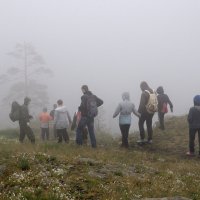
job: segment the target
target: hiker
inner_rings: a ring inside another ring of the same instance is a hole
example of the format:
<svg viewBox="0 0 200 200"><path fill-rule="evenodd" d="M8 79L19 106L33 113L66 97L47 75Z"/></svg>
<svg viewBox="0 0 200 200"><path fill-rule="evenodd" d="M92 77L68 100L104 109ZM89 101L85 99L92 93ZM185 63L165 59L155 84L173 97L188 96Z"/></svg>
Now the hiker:
<svg viewBox="0 0 200 200"><path fill-rule="evenodd" d="M92 94L87 85L83 85L81 88L83 94L81 98L81 103L79 109L81 113L81 118L76 131L76 142L78 145L82 145L83 143L83 139L82 132L83 128L87 126L90 138L91 146L94 148L96 148L96 139L94 131L94 118L97 116L98 112L98 107L102 105L103 103L103 101L96 96Z"/></svg>
<svg viewBox="0 0 200 200"><path fill-rule="evenodd" d="M73 131L73 130L77 129L79 123L81 118L81 113L82 112L78 111L74 113L74 116L72 122L71 130ZM86 125L82 130L82 132L83 144L87 145L88 133L88 129Z"/></svg>
<svg viewBox="0 0 200 200"><path fill-rule="evenodd" d="M50 115L52 118L52 120L54 120L55 110L57 108L57 104L54 104L53 106L53 110L50 111ZM57 135L56 131L55 124L53 124L53 133L54 139L57 139Z"/></svg>
<svg viewBox="0 0 200 200"><path fill-rule="evenodd" d="M63 105L63 101L61 99L57 101L58 106L55 110L54 117L54 122L58 138L58 143L62 143L62 140L64 140L66 144L67 143L69 142L69 138L68 134L67 129L69 125L70 123L71 125L71 118L69 113L66 107L66 106Z"/></svg>
<svg viewBox="0 0 200 200"><path fill-rule="evenodd" d="M130 102L130 96L128 92L124 92L122 95L123 102L119 103L119 104L116 109L113 115L113 118L117 117L119 114L119 125L122 136L122 142L121 147L129 148L128 139L129 131L131 123L131 113L135 114L138 117L140 117L140 113L137 112L134 104Z"/></svg>
<svg viewBox="0 0 200 200"><path fill-rule="evenodd" d="M195 136L197 131L198 133L199 151L199 157L200 155L200 95L197 95L193 98L194 106L190 108L188 116L189 130L189 152L185 153L189 156L191 156L195 155L195 151L194 146L195 146L194 141L195 143Z"/></svg>
<svg viewBox="0 0 200 200"><path fill-rule="evenodd" d="M44 142L45 140L46 137L46 140L49 140L49 121L53 119L52 118L48 112L47 113L47 108L45 108L47 107L43 108L43 111L39 116L41 131L41 137Z"/></svg>
<svg viewBox="0 0 200 200"><path fill-rule="evenodd" d="M32 100L28 97L25 97L24 100L24 104L21 106L20 111L19 125L20 129L20 130L19 140L22 144L23 142L26 134L28 138L34 145L35 141L35 137L33 132L30 126L30 119L34 118L29 114L28 104L29 105L31 101Z"/></svg>
<svg viewBox="0 0 200 200"><path fill-rule="evenodd" d="M151 144L152 142L153 131L152 126L152 119L157 109L157 97L154 91L148 86L147 82L143 81L142 83L141 81L140 87L142 91L139 108L138 107L138 111L141 115L141 117L139 119L139 124L140 138L137 142L142 144L148 142L146 143ZM145 120L146 122L148 137L147 141L145 141L145 133L144 124Z"/></svg>
<svg viewBox="0 0 200 200"><path fill-rule="evenodd" d="M173 105L169 98L167 94L164 93L164 90L162 86L159 86L156 91L157 92L158 106L158 115L160 126L158 127L162 130L165 130L164 121L164 116L168 111L168 106L167 108L168 104L169 104L171 112L173 112Z"/></svg>

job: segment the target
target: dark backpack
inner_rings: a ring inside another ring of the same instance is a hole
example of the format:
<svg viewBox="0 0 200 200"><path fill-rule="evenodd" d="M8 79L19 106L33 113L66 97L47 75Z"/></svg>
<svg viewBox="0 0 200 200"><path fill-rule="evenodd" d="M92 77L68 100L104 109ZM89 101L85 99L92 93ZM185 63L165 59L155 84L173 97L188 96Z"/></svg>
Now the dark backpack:
<svg viewBox="0 0 200 200"><path fill-rule="evenodd" d="M19 121L21 113L21 107L18 102L14 101L13 101L11 105L11 111L9 115L9 116L11 120L11 121L16 122L14 121Z"/></svg>
<svg viewBox="0 0 200 200"><path fill-rule="evenodd" d="M96 97L95 95L88 95L87 98L87 116L92 118L97 116L98 114L97 102Z"/></svg>

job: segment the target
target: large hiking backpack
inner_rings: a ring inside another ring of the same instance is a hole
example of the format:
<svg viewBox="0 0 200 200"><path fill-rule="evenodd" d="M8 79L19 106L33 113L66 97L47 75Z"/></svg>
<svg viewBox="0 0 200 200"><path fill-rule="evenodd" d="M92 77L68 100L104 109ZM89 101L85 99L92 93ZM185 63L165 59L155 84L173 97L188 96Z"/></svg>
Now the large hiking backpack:
<svg viewBox="0 0 200 200"><path fill-rule="evenodd" d="M96 99L96 96L92 95L88 95L87 98L87 116L92 118L97 116L98 115L98 111Z"/></svg>
<svg viewBox="0 0 200 200"><path fill-rule="evenodd" d="M13 101L11 105L11 111L9 115L9 116L11 120L11 121L16 122L14 121L19 121L21 112L21 107L18 102L14 101Z"/></svg>
<svg viewBox="0 0 200 200"><path fill-rule="evenodd" d="M147 90L144 91L147 92L149 95L148 103L146 104L146 108L148 113L152 114L158 111L158 104L157 95L155 91L152 92L154 93L151 93Z"/></svg>

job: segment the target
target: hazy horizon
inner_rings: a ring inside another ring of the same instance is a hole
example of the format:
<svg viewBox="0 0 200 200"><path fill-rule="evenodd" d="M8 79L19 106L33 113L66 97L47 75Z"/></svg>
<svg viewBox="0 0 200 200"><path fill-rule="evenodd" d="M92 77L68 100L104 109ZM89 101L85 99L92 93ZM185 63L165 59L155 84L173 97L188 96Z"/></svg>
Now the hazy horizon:
<svg viewBox="0 0 200 200"><path fill-rule="evenodd" d="M67 1L63 0L57 1L22 0L18 1L1 0L0 15L1 32L0 41L1 45L0 52L0 75L5 73L7 68L16 65L15 61L5 54L12 51L17 43L29 43L33 45L38 53L42 55L46 62L46 66L53 71L54 76L45 78L36 78L40 82L46 84L48 88L50 102L48 106L50 109L57 99L62 98L72 117L80 102L81 92L80 88L82 84L87 84L92 92L104 100L103 108L105 112L107 124L109 124L117 130L117 120L112 120L112 115L117 105L121 100L121 94L125 91L130 92L132 101L138 109L141 92L139 86L141 81L146 80L153 90L162 85L169 96L174 105L174 115L181 115L186 114L193 103L193 96L200 93L198 82L200 77L198 73L200 62L200 28L199 24L200 16L200 2L196 0L191 1L183 0L167 1L151 0L139 0L135 1L129 0L122 1L118 0L87 0L83 1L79 0ZM0 118L0 127L9 125L6 105L1 105L2 114ZM6 83L1 85L1 99L6 95L10 84ZM133 116L135 130L137 118Z"/></svg>

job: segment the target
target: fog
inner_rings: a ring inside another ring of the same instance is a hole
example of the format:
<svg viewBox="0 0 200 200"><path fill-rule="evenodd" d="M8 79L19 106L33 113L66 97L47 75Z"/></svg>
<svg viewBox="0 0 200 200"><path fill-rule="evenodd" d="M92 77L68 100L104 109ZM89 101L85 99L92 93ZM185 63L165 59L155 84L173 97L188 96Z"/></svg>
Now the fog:
<svg viewBox="0 0 200 200"><path fill-rule="evenodd" d="M49 99L49 109L59 98L63 99L72 116L80 103L81 92L80 88L82 84L87 84L92 92L104 100L105 120L109 128L113 127L113 130L117 130L117 120L112 118L113 112L120 101L122 92L126 91L130 92L132 101L138 109L141 92L139 86L141 81L145 80L154 89L162 85L169 96L174 105L174 115L182 115L187 113L192 103L193 96L200 93L199 74L200 56L200 2L196 0L191 1L185 0L109 0L13 0L0 0L1 4L0 11L0 25L1 29L0 40L0 74L5 73L8 67L15 65L14 61L5 54L12 50L17 43L30 42L46 61L46 66L52 70L55 75L48 77L41 77L39 81L48 86ZM5 127L9 125L8 112L5 105L1 105L0 127ZM0 86L0 99L6 95L11 83L5 83ZM137 130L137 118L133 117L135 122L132 128Z"/></svg>

